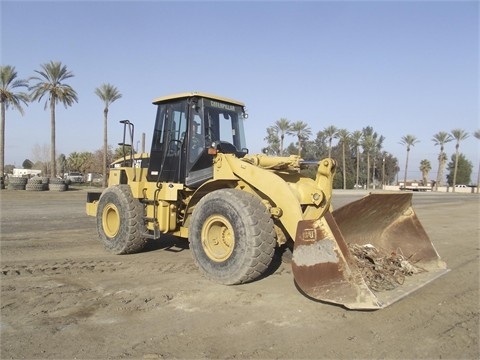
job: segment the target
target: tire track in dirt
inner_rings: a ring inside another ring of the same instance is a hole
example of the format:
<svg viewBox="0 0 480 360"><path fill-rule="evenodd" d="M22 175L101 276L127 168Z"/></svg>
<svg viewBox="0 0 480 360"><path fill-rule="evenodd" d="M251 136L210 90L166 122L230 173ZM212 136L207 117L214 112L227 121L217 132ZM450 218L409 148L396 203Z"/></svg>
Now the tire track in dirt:
<svg viewBox="0 0 480 360"><path fill-rule="evenodd" d="M52 275L71 274L80 275L83 273L104 273L124 271L126 274L130 270L136 274L155 273L159 274L164 273L190 273L198 271L197 267L191 262L164 263L139 261L130 261L126 262L118 261L100 261L96 260L82 261L67 260L62 262L57 262L47 263L43 262L36 264L29 263L28 265L20 264L3 264L0 270L1 277L8 277L36 275Z"/></svg>

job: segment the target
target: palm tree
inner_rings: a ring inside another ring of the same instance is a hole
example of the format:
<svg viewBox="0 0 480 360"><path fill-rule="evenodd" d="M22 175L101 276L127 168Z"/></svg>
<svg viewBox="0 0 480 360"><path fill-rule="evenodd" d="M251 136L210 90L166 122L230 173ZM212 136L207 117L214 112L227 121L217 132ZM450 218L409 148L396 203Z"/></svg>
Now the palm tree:
<svg viewBox="0 0 480 360"><path fill-rule="evenodd" d="M275 129L277 134L280 134L280 156L283 156L284 148L284 140L285 136L289 131L291 127L291 125L289 121L285 118L281 118L275 122L274 129Z"/></svg>
<svg viewBox="0 0 480 360"><path fill-rule="evenodd" d="M299 149L298 150L298 155L301 156L301 153L304 142L308 140L309 136L311 136L312 133L310 128L307 123L306 123L302 121L297 121L292 124L290 129L288 132L289 134L297 136L298 140Z"/></svg>
<svg viewBox="0 0 480 360"><path fill-rule="evenodd" d="M422 160L421 159L419 170L421 171L422 175L423 186L427 186L428 182L428 175L431 169L431 165L429 161L426 159Z"/></svg>
<svg viewBox="0 0 480 360"><path fill-rule="evenodd" d="M350 133L345 129L341 129L336 132L339 142L342 146L342 159L343 179L343 189L346 189L346 156L345 152L350 138ZM329 148L329 153L330 153L330 149ZM330 158L330 154L329 155Z"/></svg>
<svg viewBox="0 0 480 360"><path fill-rule="evenodd" d="M361 131L357 130L351 134L350 140L355 148L356 156L356 180L355 185L359 185L359 175L360 155L360 148L362 136L363 135Z"/></svg>
<svg viewBox="0 0 480 360"><path fill-rule="evenodd" d="M104 111L103 109L104 117L104 128L103 151L103 187L107 187L107 169L108 165L107 163L108 141L107 132L108 116L109 106L115 101L121 98L122 95L115 86L107 83L103 83L100 87L95 89L95 94L103 101L104 105Z"/></svg>
<svg viewBox="0 0 480 360"><path fill-rule="evenodd" d="M363 148L363 152L367 155L367 182L366 184L368 190L370 186L370 160L371 152L375 145L375 141L373 138L372 134L368 133L364 133L362 139L361 144Z"/></svg>
<svg viewBox="0 0 480 360"><path fill-rule="evenodd" d="M370 186L370 160L373 151L374 159L374 165L372 168L373 179L372 180L374 183L375 179L375 157L378 151L381 149L384 138L383 136L378 137L377 132L374 132L372 126L368 126L362 130L361 144L367 156L367 190Z"/></svg>
<svg viewBox="0 0 480 360"><path fill-rule="evenodd" d="M61 62L55 62L51 61L41 65L41 70L34 70L40 76L34 76L30 78L37 83L30 87L32 101L38 100L39 102L45 95L47 99L44 108L50 107L51 123L51 177L56 177L56 172L55 139L56 135L55 130L55 108L57 103L62 103L65 107L73 105L74 102L78 102L77 94L71 86L64 83L65 80L75 76L72 72L68 70L66 66L61 64Z"/></svg>
<svg viewBox="0 0 480 360"><path fill-rule="evenodd" d="M328 139L329 144L328 149L328 157L330 158L331 156L332 140L337 137L337 134L338 130L335 126L331 125L331 126L326 127L323 131L325 135Z"/></svg>
<svg viewBox="0 0 480 360"><path fill-rule="evenodd" d="M453 181L452 188L452 192L455 192L456 180L458 165L459 149L460 141L465 140L469 135L468 133L461 129L452 129L451 133L453 137L456 141L455 152L455 164Z"/></svg>
<svg viewBox="0 0 480 360"><path fill-rule="evenodd" d="M476 192L479 193L480 185L480 162L479 164L479 170L477 176L477 187ZM474 135L474 137L480 140L480 130L476 130L473 135Z"/></svg>
<svg viewBox="0 0 480 360"><path fill-rule="evenodd" d="M435 190L438 190L438 186L441 186L442 179L443 175L443 171L447 158L446 154L444 152L444 145L449 142L453 140L452 136L446 132L440 131L434 135L432 141L434 141L434 144L440 146L440 152L438 158L439 164L435 186Z"/></svg>
<svg viewBox="0 0 480 360"><path fill-rule="evenodd" d="M9 65L4 66L0 66L0 106L1 110L0 121L0 178L2 178L3 180L5 164L5 120L6 110L10 105L22 115L24 114L22 103L28 105L29 98L27 94L23 92L15 92L16 89L24 87L28 89L28 81L20 79L17 79L17 73L14 67Z"/></svg>
<svg viewBox="0 0 480 360"><path fill-rule="evenodd" d="M420 141L418 140L417 140L415 136L411 135L406 135L401 138L400 144L408 146L407 147L407 152L405 168L404 183L404 188L406 187L407 175L408 163L409 157L409 153L412 146L413 146Z"/></svg>

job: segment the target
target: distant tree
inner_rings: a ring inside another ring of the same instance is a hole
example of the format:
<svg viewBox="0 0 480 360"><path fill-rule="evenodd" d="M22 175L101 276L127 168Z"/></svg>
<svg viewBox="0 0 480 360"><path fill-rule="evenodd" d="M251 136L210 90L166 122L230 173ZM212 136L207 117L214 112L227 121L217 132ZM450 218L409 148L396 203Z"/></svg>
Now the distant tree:
<svg viewBox="0 0 480 360"><path fill-rule="evenodd" d="M275 122L274 128L276 132L277 136L279 136L280 140L280 144L279 155L282 156L284 155L284 139L286 134L290 131L291 125L289 121L285 118L281 118Z"/></svg>
<svg viewBox="0 0 480 360"><path fill-rule="evenodd" d="M108 164L107 162L108 144L107 130L108 126L108 116L109 106L115 101L121 98L122 94L118 90L116 87L110 84L106 83L95 89L95 94L103 101L104 105L104 111L103 109L104 117L104 128L103 151L103 181L102 186L105 187L107 186L107 174Z"/></svg>
<svg viewBox="0 0 480 360"><path fill-rule="evenodd" d="M79 171L85 174L92 173L98 174L102 174L103 168L103 148L95 150L94 152L87 152L81 153L81 161L79 161ZM109 164L113 161L113 154L111 146L108 146L107 160Z"/></svg>
<svg viewBox="0 0 480 360"><path fill-rule="evenodd" d="M58 172L63 175L63 174L67 172L67 159L65 155L65 154L61 153L57 158L56 162L58 166Z"/></svg>
<svg viewBox="0 0 480 360"><path fill-rule="evenodd" d="M365 154L367 161L367 175L366 184L368 190L370 187L370 165L371 153L375 145L375 141L371 133L367 131L366 133L364 128L364 133L362 137L361 144L363 149L363 153Z"/></svg>
<svg viewBox="0 0 480 360"><path fill-rule="evenodd" d="M479 164L479 168L477 176L477 182L476 193L478 194L480 191L480 162ZM480 140L480 129L474 132L474 137Z"/></svg>
<svg viewBox="0 0 480 360"><path fill-rule="evenodd" d="M430 183L428 180L428 175L431 169L431 165L429 161L427 159L423 159L422 161L421 159L419 170L421 171L422 175L422 177L423 185L426 186Z"/></svg>
<svg viewBox="0 0 480 360"><path fill-rule="evenodd" d="M332 142L334 138L337 138L338 130L335 126L331 125L331 126L326 127L323 131L328 140L328 156L330 159L331 155Z"/></svg>
<svg viewBox="0 0 480 360"><path fill-rule="evenodd" d="M280 155L280 140L278 136L278 131L275 126L271 126L266 129L267 131L267 135L264 139L267 143L267 147L263 148L262 152L269 155Z"/></svg>
<svg viewBox="0 0 480 360"><path fill-rule="evenodd" d="M32 169L34 165L34 163L28 159L25 159L22 164L22 168L25 169Z"/></svg>
<svg viewBox="0 0 480 360"><path fill-rule="evenodd" d="M292 155L293 154L299 154L301 152L301 148L296 147L294 143L290 143L286 150L286 154Z"/></svg>
<svg viewBox="0 0 480 360"><path fill-rule="evenodd" d="M405 169L404 180L404 187L406 186L407 176L409 153L412 146L419 142L415 136L411 135L406 135L401 138L400 144L405 145L406 145L407 152L406 159Z"/></svg>
<svg viewBox="0 0 480 360"><path fill-rule="evenodd" d="M434 133L432 140L435 145L440 145L440 152L438 156L438 162L439 162L436 181L435 186L435 190L438 190L438 187L442 185L443 171L447 160L447 156L444 152L444 145L449 142L453 140L452 136L445 132L441 131L435 134Z"/></svg>
<svg viewBox="0 0 480 360"><path fill-rule="evenodd" d="M355 149L356 163L356 174L355 185L359 185L359 179L360 159L360 150L361 142L363 134L361 131L357 130L351 134L350 139L351 142Z"/></svg>
<svg viewBox="0 0 480 360"><path fill-rule="evenodd" d="M22 103L28 105L29 98L27 94L23 92L18 92L15 90L22 88L28 88L28 80L17 79L17 72L15 71L15 67L8 65L4 66L0 66L0 177L3 177L5 164L5 132L6 110L11 106L22 115L24 114Z"/></svg>
<svg viewBox="0 0 480 360"><path fill-rule="evenodd" d="M375 141L373 150L373 154L372 175L373 183L375 186L375 179L378 179L380 171L379 171L377 166L375 165L382 162L381 151L383 146L383 142L385 138L384 136L379 136L375 133L374 139Z"/></svg>
<svg viewBox="0 0 480 360"><path fill-rule="evenodd" d="M346 149L348 146L350 138L350 133L345 129L340 129L336 131L336 135L342 148L342 161L343 183L343 189L347 189L347 184L346 163Z"/></svg>
<svg viewBox="0 0 480 360"><path fill-rule="evenodd" d="M397 174L399 169L398 166L398 159L396 158L391 154L385 151L384 151L380 154L382 161L382 185L394 183L396 175Z"/></svg>
<svg viewBox="0 0 480 360"><path fill-rule="evenodd" d="M56 167L55 140L56 136L55 123L55 108L57 103L62 103L65 107L72 106L74 102L78 102L77 94L71 86L64 83L64 81L74 76L72 72L68 70L66 66L61 64L61 62L55 62L51 61L41 65L41 70L34 70L39 75L30 78L37 83L30 87L32 101L38 100L39 102L45 96L47 99L45 103L44 109L50 108L51 136L51 154L50 156L51 166L50 177L56 177Z"/></svg>
<svg viewBox="0 0 480 360"><path fill-rule="evenodd" d="M66 162L67 164L67 172L80 172L84 173L87 170L90 158L93 155L89 152L82 152L80 153L76 152L72 152L68 157Z"/></svg>
<svg viewBox="0 0 480 360"><path fill-rule="evenodd" d="M104 152L103 146L102 148L97 150L90 154L92 155L88 157L88 162L86 165L87 170L86 171L87 173L91 173L102 174L103 177L104 159L103 160ZM111 146L108 147L108 148L107 161L111 164L112 156Z"/></svg>
<svg viewBox="0 0 480 360"><path fill-rule="evenodd" d="M290 131L289 129L289 134L294 135L297 137L298 141L298 155L301 156L301 154L303 147L304 143L308 140L312 133L310 128L307 123L306 123L302 121L295 121L291 126Z"/></svg>
<svg viewBox="0 0 480 360"><path fill-rule="evenodd" d="M377 132L373 131L373 127L369 126L362 130L362 134L361 145L367 158L367 188L371 187L370 186L370 161L373 154L374 158L378 152L381 148L384 139L383 135L379 137ZM375 168L373 165L372 169L373 169L372 173L375 174ZM373 182L375 181L375 178L372 178Z"/></svg>
<svg viewBox="0 0 480 360"><path fill-rule="evenodd" d="M123 147L122 146L118 146L114 151L113 153L113 157L112 161L115 161L119 159L124 157L125 155L125 151ZM129 152L128 151L130 150L127 150L127 156Z"/></svg>
<svg viewBox="0 0 480 360"><path fill-rule="evenodd" d="M95 173L99 173L101 174L103 170L103 149L99 149L94 152L92 157L90 158L91 164L90 162L89 172ZM111 146L108 147L107 158L107 163L110 164L114 161L114 154Z"/></svg>
<svg viewBox="0 0 480 360"><path fill-rule="evenodd" d="M303 150L302 157L306 160L311 160L313 161L321 159L318 155L318 149L317 149L315 141L311 140L309 140L304 142L303 146Z"/></svg>
<svg viewBox="0 0 480 360"><path fill-rule="evenodd" d="M316 135L316 138L313 140L314 144L313 143L314 149L314 154L315 154L314 158L318 159L322 159L323 158L328 157L328 146L326 145L327 141L327 137L323 131L318 131Z"/></svg>
<svg viewBox="0 0 480 360"><path fill-rule="evenodd" d="M36 143L32 148L32 160L34 163L34 168L40 170L45 174L50 174L50 163L49 159L51 151L50 150L50 146L47 144L40 145Z"/></svg>
<svg viewBox="0 0 480 360"><path fill-rule="evenodd" d="M103 167L103 149L92 152L87 151L82 153L82 159L83 161L79 171L83 174L92 173L97 173L101 174ZM94 169L98 168L98 170Z"/></svg>
<svg viewBox="0 0 480 360"><path fill-rule="evenodd" d="M450 186L455 187L457 183L454 182L456 172L456 179L458 182L458 184L462 184L469 185L471 182L471 175L473 167L470 161L468 161L462 153L459 153L457 157L457 154L452 155L451 160L447 165L447 169L449 172L447 175L447 181ZM451 192L454 192L453 188Z"/></svg>
<svg viewBox="0 0 480 360"><path fill-rule="evenodd" d="M465 139L468 138L469 134L465 131L461 129L452 129L451 133L453 137L456 141L455 149L455 168L453 176L452 192L455 192L455 186L457 183L457 170L458 166L459 150L460 142Z"/></svg>
<svg viewBox="0 0 480 360"><path fill-rule="evenodd" d="M5 174L13 174L13 169L16 167L13 165L9 164L4 166L4 170Z"/></svg>
<svg viewBox="0 0 480 360"><path fill-rule="evenodd" d="M46 162L38 161L34 163L32 169L36 170L40 170L43 174L48 174L49 168L49 162Z"/></svg>

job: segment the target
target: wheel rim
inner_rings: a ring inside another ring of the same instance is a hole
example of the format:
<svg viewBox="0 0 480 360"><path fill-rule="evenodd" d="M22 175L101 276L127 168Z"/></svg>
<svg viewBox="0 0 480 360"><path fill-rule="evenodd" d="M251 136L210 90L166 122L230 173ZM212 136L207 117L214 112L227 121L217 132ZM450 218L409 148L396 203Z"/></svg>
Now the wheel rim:
<svg viewBox="0 0 480 360"><path fill-rule="evenodd" d="M214 216L210 216L205 222L202 228L202 232L201 236L203 249L208 257L215 262L221 262L227 260L232 255L235 243L233 228L228 220L222 216L216 215Z"/></svg>
<svg viewBox="0 0 480 360"><path fill-rule="evenodd" d="M111 238L115 237L118 233L120 228L120 218L118 209L115 205L110 203L105 206L102 215L102 224L104 232L107 237Z"/></svg>

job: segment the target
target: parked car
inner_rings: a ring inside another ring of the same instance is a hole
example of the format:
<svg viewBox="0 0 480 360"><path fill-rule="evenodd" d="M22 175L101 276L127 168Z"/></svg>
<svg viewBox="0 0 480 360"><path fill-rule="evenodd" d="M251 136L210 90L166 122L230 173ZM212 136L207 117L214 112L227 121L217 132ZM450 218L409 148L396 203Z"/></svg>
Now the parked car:
<svg viewBox="0 0 480 360"><path fill-rule="evenodd" d="M83 174L82 174L78 172L70 172L65 176L65 180L70 182L71 183L83 183L84 181L84 179Z"/></svg>

